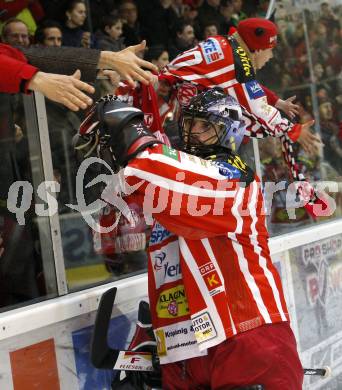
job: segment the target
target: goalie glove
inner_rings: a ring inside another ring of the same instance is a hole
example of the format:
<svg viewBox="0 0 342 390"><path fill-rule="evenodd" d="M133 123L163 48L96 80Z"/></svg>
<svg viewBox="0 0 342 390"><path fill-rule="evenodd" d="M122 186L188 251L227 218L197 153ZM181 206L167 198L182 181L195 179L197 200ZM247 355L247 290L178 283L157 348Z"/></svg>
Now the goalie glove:
<svg viewBox="0 0 342 390"><path fill-rule="evenodd" d="M100 99L90 111L88 115L82 123L79 132L79 136L89 143L89 137L94 139L101 156L101 149L109 148L113 157L120 166L124 166L141 151L154 144L161 143L145 126L143 122L144 118L143 112L139 109L128 105L118 100L116 96L109 95Z"/></svg>

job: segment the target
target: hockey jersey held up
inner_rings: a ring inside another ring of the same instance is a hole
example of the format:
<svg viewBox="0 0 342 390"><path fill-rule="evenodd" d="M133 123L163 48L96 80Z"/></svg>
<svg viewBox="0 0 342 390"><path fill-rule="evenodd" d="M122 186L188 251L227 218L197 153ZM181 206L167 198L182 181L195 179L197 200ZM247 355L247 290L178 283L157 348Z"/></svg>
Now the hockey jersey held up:
<svg viewBox="0 0 342 390"><path fill-rule="evenodd" d="M237 157L224 161L208 161L180 152L165 145L156 145L143 151L122 170L126 183L136 189L131 196L142 205L145 214L151 214L156 221L150 238L148 274L149 280L149 292L152 321L158 343L158 350L162 364L185 359L206 353L206 349L216 345L236 334L259 326L263 324L289 320L280 278L271 260L268 245L268 237L263 209L263 200L259 179L253 174L249 181L246 173L248 167Z"/></svg>
<svg viewBox="0 0 342 390"><path fill-rule="evenodd" d="M321 205L318 209L318 215L331 215L332 211L324 193L318 193L309 183L305 183L305 178L296 161L292 145L299 137L301 130L301 124L294 124L287 119L282 117L279 111L268 103L268 90L263 88L257 80L251 61L246 51L242 48L234 37L214 36L200 43L194 48L187 51L178 56L167 66L163 76L174 84L187 82L196 86L200 89L217 86L222 88L230 95L236 98L239 102L252 115L244 117L246 125L245 135L251 137L262 138L267 136L280 137L284 156L294 180L302 182L296 188L309 214L316 218L315 204ZM182 86L178 86L179 96L183 97ZM184 86L187 92L189 87Z"/></svg>

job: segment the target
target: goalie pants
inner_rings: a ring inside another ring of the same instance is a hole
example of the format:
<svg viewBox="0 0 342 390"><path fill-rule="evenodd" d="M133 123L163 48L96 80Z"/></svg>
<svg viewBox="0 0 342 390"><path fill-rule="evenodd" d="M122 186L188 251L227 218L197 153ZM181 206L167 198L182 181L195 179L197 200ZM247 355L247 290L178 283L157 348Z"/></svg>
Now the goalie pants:
<svg viewBox="0 0 342 390"><path fill-rule="evenodd" d="M168 364L162 365L162 374L163 390L223 390L236 389L240 387L259 384L263 385L265 390L301 390L303 381L303 369L297 351L295 338L288 322L281 322L262 326L239 334L208 350L208 355Z"/></svg>

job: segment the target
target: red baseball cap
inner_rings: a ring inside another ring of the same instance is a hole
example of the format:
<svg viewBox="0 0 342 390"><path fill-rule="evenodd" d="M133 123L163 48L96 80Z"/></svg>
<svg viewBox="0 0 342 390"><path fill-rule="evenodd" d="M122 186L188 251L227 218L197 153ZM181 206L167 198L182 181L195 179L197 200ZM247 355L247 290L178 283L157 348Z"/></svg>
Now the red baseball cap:
<svg viewBox="0 0 342 390"><path fill-rule="evenodd" d="M258 18L250 18L244 20L239 23L237 27L237 31L251 51L259 50L263 50L275 47L277 43L277 35L278 31L276 25L272 22L266 19Z"/></svg>

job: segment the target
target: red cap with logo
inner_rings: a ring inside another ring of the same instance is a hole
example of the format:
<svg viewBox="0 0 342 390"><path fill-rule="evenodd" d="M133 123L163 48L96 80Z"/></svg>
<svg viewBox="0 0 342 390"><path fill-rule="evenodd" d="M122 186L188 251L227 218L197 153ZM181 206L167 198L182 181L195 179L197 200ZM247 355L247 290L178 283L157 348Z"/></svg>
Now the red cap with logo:
<svg viewBox="0 0 342 390"><path fill-rule="evenodd" d="M278 31L276 25L272 22L266 19L258 18L250 18L240 22L237 27L237 31L251 51L259 50L263 50L275 47L277 43L277 35Z"/></svg>

